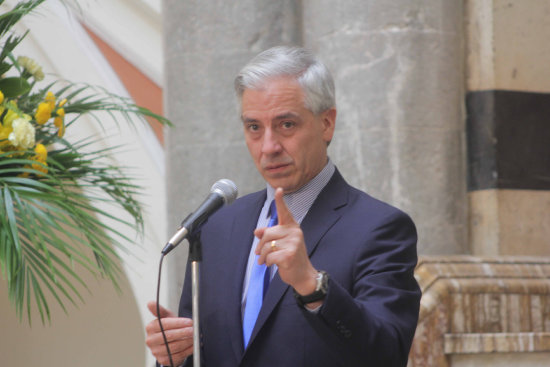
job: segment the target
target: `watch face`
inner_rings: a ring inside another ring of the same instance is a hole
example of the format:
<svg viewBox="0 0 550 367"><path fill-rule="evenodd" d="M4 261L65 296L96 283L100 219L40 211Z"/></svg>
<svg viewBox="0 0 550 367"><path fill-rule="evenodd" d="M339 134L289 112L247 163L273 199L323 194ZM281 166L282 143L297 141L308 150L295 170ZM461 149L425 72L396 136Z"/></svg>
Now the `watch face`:
<svg viewBox="0 0 550 367"><path fill-rule="evenodd" d="M298 302L302 307L306 304L310 303L324 299L328 290L328 275L325 271L320 271L317 280L317 284L316 289L313 293L304 296L300 295L294 290L294 295Z"/></svg>
<svg viewBox="0 0 550 367"><path fill-rule="evenodd" d="M315 291L318 291L322 289L324 278L324 274L322 272L318 272L318 274L316 278L316 286Z"/></svg>
<svg viewBox="0 0 550 367"><path fill-rule="evenodd" d="M327 292L328 288L328 278L329 278L327 273L323 271L320 272L321 276L320 286L319 290L321 290L325 293Z"/></svg>

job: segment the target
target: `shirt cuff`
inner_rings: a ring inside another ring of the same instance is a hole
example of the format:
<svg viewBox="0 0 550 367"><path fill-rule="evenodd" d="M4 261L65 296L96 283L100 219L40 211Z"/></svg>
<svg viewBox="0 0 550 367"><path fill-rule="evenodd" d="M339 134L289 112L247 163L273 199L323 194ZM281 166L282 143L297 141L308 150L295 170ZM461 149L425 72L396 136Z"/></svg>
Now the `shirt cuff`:
<svg viewBox="0 0 550 367"><path fill-rule="evenodd" d="M309 312L313 314L318 314L322 306L322 304L317 307L313 309L309 309L307 306L302 307L305 309Z"/></svg>

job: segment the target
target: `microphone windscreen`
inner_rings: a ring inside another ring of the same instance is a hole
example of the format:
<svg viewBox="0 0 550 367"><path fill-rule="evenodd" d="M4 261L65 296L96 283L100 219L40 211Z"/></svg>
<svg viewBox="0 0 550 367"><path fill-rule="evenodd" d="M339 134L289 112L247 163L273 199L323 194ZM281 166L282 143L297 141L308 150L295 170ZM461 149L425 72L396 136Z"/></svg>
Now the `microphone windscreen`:
<svg viewBox="0 0 550 367"><path fill-rule="evenodd" d="M230 204L236 199L238 195L238 191L236 186L234 182L228 179L220 179L212 186L210 192L219 194L223 199L225 204Z"/></svg>

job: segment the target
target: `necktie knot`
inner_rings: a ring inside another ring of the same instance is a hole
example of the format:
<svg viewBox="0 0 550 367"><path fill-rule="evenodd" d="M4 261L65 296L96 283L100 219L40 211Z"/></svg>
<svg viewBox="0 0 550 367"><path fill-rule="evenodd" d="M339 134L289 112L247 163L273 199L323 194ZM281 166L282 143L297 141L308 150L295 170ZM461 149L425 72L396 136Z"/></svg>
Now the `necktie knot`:
<svg viewBox="0 0 550 367"><path fill-rule="evenodd" d="M274 226L278 224L278 217L276 205L275 200L273 200L270 205L270 206L268 214L270 217L268 224L268 227L270 227Z"/></svg>

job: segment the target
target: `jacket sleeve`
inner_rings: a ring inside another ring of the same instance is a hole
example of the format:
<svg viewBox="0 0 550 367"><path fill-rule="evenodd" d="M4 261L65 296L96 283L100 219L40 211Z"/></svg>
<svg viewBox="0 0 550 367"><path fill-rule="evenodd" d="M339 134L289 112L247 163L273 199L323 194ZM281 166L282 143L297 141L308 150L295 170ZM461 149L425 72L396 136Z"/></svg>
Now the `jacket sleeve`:
<svg viewBox="0 0 550 367"><path fill-rule="evenodd" d="M359 231L365 237L357 248L352 267L350 284L344 286L335 279L330 278L328 292L322 307L316 315L304 310L304 315L319 336L329 344L347 365L398 366L406 366L408 355L418 320L419 306L421 293L413 273L417 262L416 244L417 238L415 226L411 219L401 211L394 210L380 218L369 230Z"/></svg>

